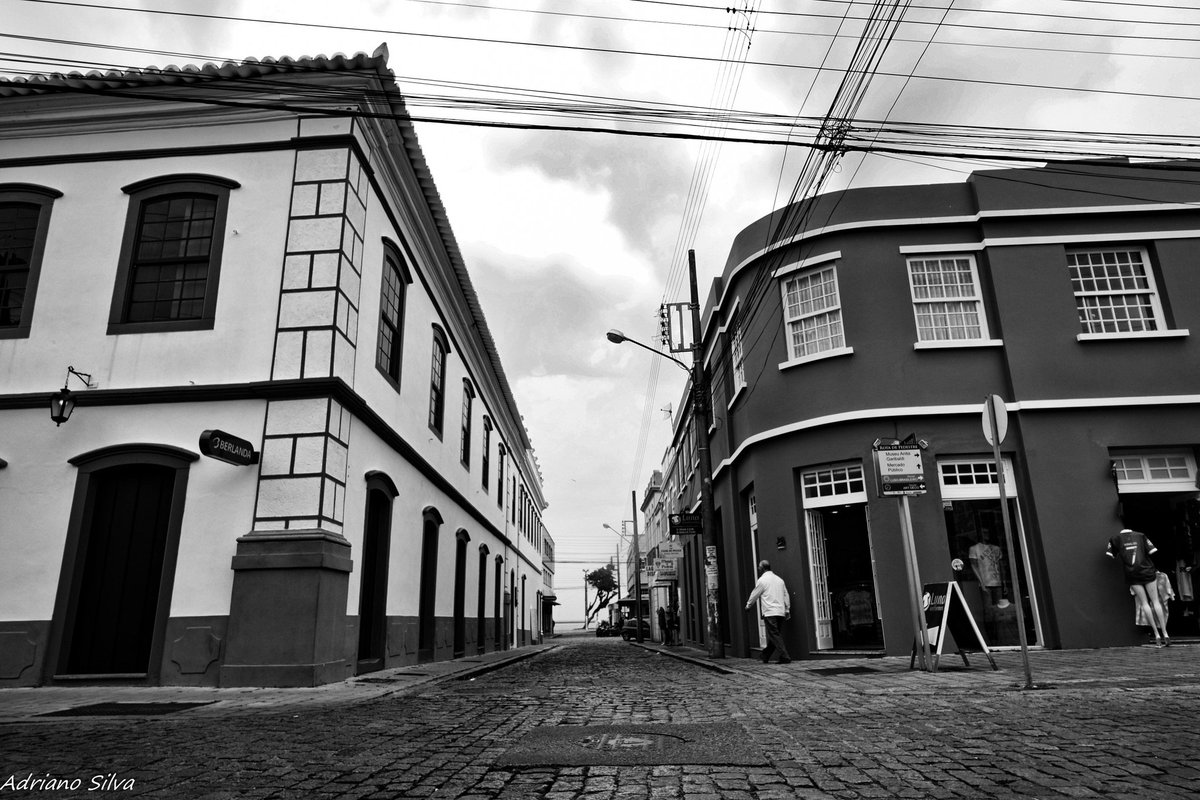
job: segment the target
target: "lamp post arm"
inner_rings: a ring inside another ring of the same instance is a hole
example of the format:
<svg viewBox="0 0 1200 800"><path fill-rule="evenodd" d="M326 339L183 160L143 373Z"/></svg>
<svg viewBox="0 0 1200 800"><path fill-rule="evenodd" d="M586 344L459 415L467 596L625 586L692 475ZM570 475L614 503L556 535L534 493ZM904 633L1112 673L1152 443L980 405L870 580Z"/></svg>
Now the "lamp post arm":
<svg viewBox="0 0 1200 800"><path fill-rule="evenodd" d="M670 355L631 338L625 337L623 341L634 344L648 351L673 362L689 373L693 370L691 367L680 360Z"/></svg>

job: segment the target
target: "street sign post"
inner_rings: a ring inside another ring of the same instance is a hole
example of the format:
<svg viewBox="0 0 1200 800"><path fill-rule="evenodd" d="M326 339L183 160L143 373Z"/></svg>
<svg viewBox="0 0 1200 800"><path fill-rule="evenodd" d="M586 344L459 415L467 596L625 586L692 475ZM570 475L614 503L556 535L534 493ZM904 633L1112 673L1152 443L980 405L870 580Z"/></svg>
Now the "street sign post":
<svg viewBox="0 0 1200 800"><path fill-rule="evenodd" d="M1015 556L1015 547L1009 511L1003 463L1000 448L1007 431L1007 411L1004 401L997 395L993 394L985 398L982 419L985 437L992 446L997 479L1001 512L1006 541L1009 564L1013 567L1010 571L1013 587L1013 598L1017 619L1017 625L1026 681L1024 689L1033 689L1031 669L1029 661L1022 595L1019 584L1020 578L1019 571L1015 567L1018 563Z"/></svg>

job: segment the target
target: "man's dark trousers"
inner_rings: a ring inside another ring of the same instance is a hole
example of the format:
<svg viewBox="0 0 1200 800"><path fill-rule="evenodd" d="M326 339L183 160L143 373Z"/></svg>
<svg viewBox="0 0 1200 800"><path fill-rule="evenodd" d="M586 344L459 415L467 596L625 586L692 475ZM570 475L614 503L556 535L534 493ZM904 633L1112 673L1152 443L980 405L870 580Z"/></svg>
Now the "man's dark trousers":
<svg viewBox="0 0 1200 800"><path fill-rule="evenodd" d="M767 664L775 651L779 650L779 663L787 663L791 660L789 656L780 630L781 624L785 618L777 616L765 616L764 620L767 638L767 644L762 653L762 661Z"/></svg>

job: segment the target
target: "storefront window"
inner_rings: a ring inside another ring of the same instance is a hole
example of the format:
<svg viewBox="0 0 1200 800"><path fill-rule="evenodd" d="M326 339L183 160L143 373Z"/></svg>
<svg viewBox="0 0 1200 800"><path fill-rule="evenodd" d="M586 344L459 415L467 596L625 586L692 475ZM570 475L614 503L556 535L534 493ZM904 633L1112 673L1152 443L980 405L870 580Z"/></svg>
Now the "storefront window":
<svg viewBox="0 0 1200 800"><path fill-rule="evenodd" d="M1012 566L1009 561L999 499L991 500L954 500L945 511L951 553L964 567L955 573L974 617L982 629L989 647L1020 645ZM1033 621L1033 604L1030 599L1023 561L1018 547L1016 574L1020 575L1020 587L1028 644L1036 644L1036 633ZM1010 519L1017 520L1016 501L1009 499Z"/></svg>
<svg viewBox="0 0 1200 800"><path fill-rule="evenodd" d="M1031 595L1027 570L1025 566L1022 530L1010 464L1005 465L1008 513L1012 527L1017 561L1015 569L1009 558L995 464L987 460L938 463L949 548L956 569L955 575L972 614L983 633L989 647L1020 646L1016 592L1019 588L1027 644L1039 644L1036 597Z"/></svg>

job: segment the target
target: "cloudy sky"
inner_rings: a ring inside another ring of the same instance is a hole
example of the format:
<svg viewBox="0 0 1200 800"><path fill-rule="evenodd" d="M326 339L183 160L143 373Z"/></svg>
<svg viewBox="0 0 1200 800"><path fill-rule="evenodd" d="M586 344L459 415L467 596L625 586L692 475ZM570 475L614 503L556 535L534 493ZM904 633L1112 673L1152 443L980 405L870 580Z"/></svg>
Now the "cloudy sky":
<svg viewBox="0 0 1200 800"><path fill-rule="evenodd" d="M617 537L601 527L631 518L631 490L642 490L669 440L670 421L661 409L678 404L684 371L636 347L609 345L603 334L612 327L648 343L654 339L660 302L687 300L686 252L696 251L702 296L723 265L735 233L786 200L801 174L811 133L796 127L791 146L476 126L417 121L417 133L464 254L542 467L549 506L544 519L558 546L559 621L582 618L582 572L602 565L617 549ZM619 106L650 103L768 113L780 117L819 118L828 111L874 4L834 0L342 0L337 3L259 0L83 0L0 0L0 72L18 74L372 51L386 42L392 68L417 120L451 117L501 123L617 128L620 123L494 110L496 99L514 99L513 89L569 95L572 101ZM1200 57L1200 5L1190 2L1115 2L1111 0L918 0L909 6L855 113L856 119L1065 132L1045 137L1036 147L1054 156L1079 132L1151 133L1169 136L1165 154L1182 155L1200 123L1200 91L1193 80ZM950 182L1000 162L914 153L861 155L845 155L824 189L916 182ZM486 98L491 108L470 112L433 104L433 96ZM727 132L738 138L782 139L783 128L768 136L760 129ZM639 129L659 133L685 130L665 120ZM693 134L718 132L698 123L686 129Z"/></svg>

